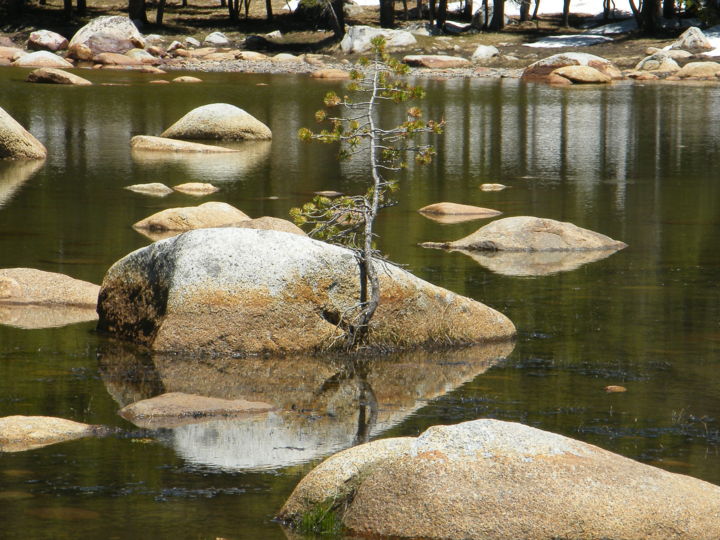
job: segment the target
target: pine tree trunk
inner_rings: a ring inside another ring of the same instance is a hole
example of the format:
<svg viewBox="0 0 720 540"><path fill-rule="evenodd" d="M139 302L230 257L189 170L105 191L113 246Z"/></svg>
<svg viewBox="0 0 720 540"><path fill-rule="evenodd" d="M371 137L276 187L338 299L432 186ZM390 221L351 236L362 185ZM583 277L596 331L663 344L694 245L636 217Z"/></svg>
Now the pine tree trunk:
<svg viewBox="0 0 720 540"><path fill-rule="evenodd" d="M494 0L493 5L493 15L489 26L489 30L494 31L501 31L504 27L504 0Z"/></svg>
<svg viewBox="0 0 720 540"><path fill-rule="evenodd" d="M380 26L384 28L392 28L394 25L394 0L380 0Z"/></svg>

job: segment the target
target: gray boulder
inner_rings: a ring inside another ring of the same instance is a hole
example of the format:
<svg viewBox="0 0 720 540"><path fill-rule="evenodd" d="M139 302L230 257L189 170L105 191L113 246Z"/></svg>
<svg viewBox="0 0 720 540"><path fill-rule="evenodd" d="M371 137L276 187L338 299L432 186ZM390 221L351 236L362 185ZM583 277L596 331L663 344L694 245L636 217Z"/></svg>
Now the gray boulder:
<svg viewBox="0 0 720 540"><path fill-rule="evenodd" d="M84 424L60 418L39 416L9 416L0 418L0 452L16 452L34 449L61 442L99 434L105 430L101 427Z"/></svg>
<svg viewBox="0 0 720 540"><path fill-rule="evenodd" d="M347 31L340 44L342 51L347 54L358 53L364 53L371 50L371 40L378 36L383 36L386 41L386 47L391 49L408 47L416 45L417 41L415 37L409 32L401 30L395 30L376 28L368 26L349 26Z"/></svg>
<svg viewBox="0 0 720 540"><path fill-rule="evenodd" d="M712 44L699 28L695 27L690 27L680 35L679 39L671 45L671 49L681 49L691 51L705 51L712 50L715 48Z"/></svg>
<svg viewBox="0 0 720 540"><path fill-rule="evenodd" d="M162 133L162 137L182 139L210 139L223 140L272 139L272 134L269 128L244 110L229 104L217 103L202 106L192 110Z"/></svg>
<svg viewBox="0 0 720 540"><path fill-rule="evenodd" d="M206 36L203 42L203 46L218 47L226 47L230 45L230 40L221 32L213 32Z"/></svg>
<svg viewBox="0 0 720 540"><path fill-rule="evenodd" d="M586 443L516 423L493 420L478 420L451 426L433 426L417 438L384 439L345 450L326 460L300 482L278 515L287 523L297 523L307 514L316 510L335 511L349 532L366 538L379 536L446 539L484 538L489 540L574 538L578 540L603 538L664 540L672 538L714 539L720 537L720 487L687 476L674 474L634 461Z"/></svg>
<svg viewBox="0 0 720 540"><path fill-rule="evenodd" d="M96 54L102 52L114 52L123 53L135 47L145 48L145 40L137 28L129 18L121 16L103 16L92 20L75 33L69 44L70 49L77 45L86 45ZM117 43L126 43L132 45L124 50L118 50Z"/></svg>
<svg viewBox="0 0 720 540"><path fill-rule="evenodd" d="M642 71L676 72L681 68L668 52L664 51L659 51L643 59L635 66L635 70Z"/></svg>
<svg viewBox="0 0 720 540"><path fill-rule="evenodd" d="M483 44L477 46L477 47L473 53L471 59L473 61L480 61L487 60L500 54L498 49L494 46L490 45L481 45Z"/></svg>
<svg viewBox="0 0 720 540"><path fill-rule="evenodd" d="M100 330L158 351L198 354L280 354L329 348L342 333L338 327L356 308L359 295L359 266L352 251L297 235L274 231L231 228L194 230L133 252L113 265L105 276L99 298ZM380 304L371 323L369 342L374 347L410 347L433 343L468 343L511 339L515 334L514 325L505 316L482 304L430 284L395 266L384 264L380 271Z"/></svg>
<svg viewBox="0 0 720 540"><path fill-rule="evenodd" d="M548 219L526 216L519 216L496 220L464 238L449 243L424 243L423 247L433 247L487 251L524 251L528 252L561 251L616 250L626 247L623 242L617 241L599 233L578 227L572 224Z"/></svg>
<svg viewBox="0 0 720 540"><path fill-rule="evenodd" d="M62 50L67 49L69 42L65 37L57 33L47 30L39 30L31 33L27 42L27 48L30 50L45 50L55 52Z"/></svg>
<svg viewBox="0 0 720 540"><path fill-rule="evenodd" d="M0 108L0 159L45 159L47 155L47 151L43 144L39 141L8 114L4 109Z"/></svg>

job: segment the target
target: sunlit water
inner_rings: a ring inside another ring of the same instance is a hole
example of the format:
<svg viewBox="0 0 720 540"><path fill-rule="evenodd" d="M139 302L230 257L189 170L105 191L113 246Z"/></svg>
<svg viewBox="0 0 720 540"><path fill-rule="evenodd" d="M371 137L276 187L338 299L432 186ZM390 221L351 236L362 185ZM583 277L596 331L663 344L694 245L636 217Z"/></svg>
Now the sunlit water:
<svg viewBox="0 0 720 540"><path fill-rule="evenodd" d="M26 329L16 313L0 310L0 415L49 415L121 428L122 433L105 438L74 441L27 452L0 454L0 538L285 538L281 528L270 520L300 478L325 456L367 438L415 435L431 425L489 417L521 422L577 438L666 469L720 483L720 394L718 350L720 346L720 207L720 87L618 85L610 88L558 89L509 81L427 80L426 116L446 119L447 133L436 142L437 160L427 168L414 168L400 177L399 205L386 211L379 226L380 245L391 258L427 280L486 303L508 315L520 330L515 347L401 355L377 360L362 373L349 373L339 359L239 360L214 364L148 358L95 334L93 322L48 329ZM339 85L290 76L206 75L203 85L149 85L147 75L90 72L87 77L116 85L72 88L24 84L25 71L0 69L0 104L49 148L45 163L0 163L0 267L33 267L99 283L112 262L150 242L130 225L161 209L215 200L228 202L252 216L283 216L318 190L363 191L368 172L361 161L338 164L330 147L300 144L296 129L309 125L325 91ZM463 254L421 249L418 242L452 240L470 233L487 221L442 225L418 215L417 208L443 200L500 209L506 216L531 215L572 222L626 242L630 247L598 262L571 261L548 268L545 275L499 258L475 260ZM211 102L235 103L271 126L273 143L249 144L238 155L184 158L131 154L128 141L135 134L157 135L190 109ZM174 429L141 430L116 415L122 405L166 391L185 391L274 402L278 410L267 416L191 424ZM125 185L158 181L171 185L190 181L213 182L221 191L202 200L178 193L158 199L123 190ZM511 189L487 194L478 189L483 182L504 183ZM369 395L378 403L378 417L368 422ZM607 385L623 385L628 392L606 394ZM385 110L383 118L399 121L402 113Z"/></svg>

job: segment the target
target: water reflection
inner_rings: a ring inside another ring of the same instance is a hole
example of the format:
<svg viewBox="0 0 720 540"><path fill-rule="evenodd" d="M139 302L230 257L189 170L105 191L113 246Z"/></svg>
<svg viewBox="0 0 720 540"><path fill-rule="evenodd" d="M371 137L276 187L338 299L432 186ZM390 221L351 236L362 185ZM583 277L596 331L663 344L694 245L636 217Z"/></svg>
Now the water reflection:
<svg viewBox="0 0 720 540"><path fill-rule="evenodd" d="M170 169L179 174L178 178L212 178L212 182L230 182L243 179L255 170L264 166L270 155L272 141L248 141L242 143L224 144L225 147L240 150L235 153L208 154L193 152L168 152L132 149L131 154L134 163L148 169L148 172L154 172L165 177Z"/></svg>
<svg viewBox="0 0 720 540"><path fill-rule="evenodd" d="M480 374L512 352L513 343L502 343L441 352L420 351L352 362L345 358L296 357L281 359L248 358L244 359L219 358L209 361L162 356L138 357L131 350L119 345L103 352L100 362L101 375L108 391L120 406L167 392L182 392L220 398L267 402L276 408L275 412L236 419L217 419L175 427L164 432L163 439L189 462L227 469L253 469L274 468L303 463L375 437L397 424L428 401L447 393Z"/></svg>
<svg viewBox="0 0 720 540"><path fill-rule="evenodd" d="M6 204L23 183L30 179L44 164L44 160L22 160L18 161L0 161L0 209Z"/></svg>

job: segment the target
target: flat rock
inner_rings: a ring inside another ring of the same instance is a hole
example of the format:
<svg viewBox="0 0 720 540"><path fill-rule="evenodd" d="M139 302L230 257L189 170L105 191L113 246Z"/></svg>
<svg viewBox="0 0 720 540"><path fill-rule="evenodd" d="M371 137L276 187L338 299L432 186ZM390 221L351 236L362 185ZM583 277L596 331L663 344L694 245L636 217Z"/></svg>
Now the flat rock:
<svg viewBox="0 0 720 540"><path fill-rule="evenodd" d="M96 434L99 430L98 426L89 425L60 418L40 416L19 416L0 417L0 452L16 452L34 449L57 443L89 436Z"/></svg>
<svg viewBox="0 0 720 540"><path fill-rule="evenodd" d="M500 191L508 188L509 186L497 183L485 183L480 185L480 189L483 191Z"/></svg>
<svg viewBox="0 0 720 540"><path fill-rule="evenodd" d="M264 61L269 59L269 57L262 53L254 51L250 51L244 50L236 54L236 58L240 60L253 61Z"/></svg>
<svg viewBox="0 0 720 540"><path fill-rule="evenodd" d="M125 54L106 52L102 52L93 57L93 61L96 63L106 65L131 66L138 66L143 65L142 60L128 56Z"/></svg>
<svg viewBox="0 0 720 540"><path fill-rule="evenodd" d="M36 83L59 84L82 86L88 86L93 84L90 81L72 73L67 72L63 70L55 68L39 68L29 73L26 79L27 82Z"/></svg>
<svg viewBox="0 0 720 540"><path fill-rule="evenodd" d="M428 205L418 210L419 213L432 216L470 216L473 218L481 218L494 217L503 213L496 210L473 206L449 202L441 202Z"/></svg>
<svg viewBox="0 0 720 540"><path fill-rule="evenodd" d="M330 501L349 534L365 537L400 537L458 539L481 538L490 540L571 538L581 540L603 538L664 540L671 538L713 539L720 537L720 487L688 476L670 473L570 438L515 423L484 419L448 426L433 426L416 438L385 439L348 449L324 461L300 482L278 515L285 523L299 523L304 516Z"/></svg>
<svg viewBox="0 0 720 540"><path fill-rule="evenodd" d="M155 196L159 196L162 197L168 195L174 190L162 183L146 183L144 184L138 184L127 186L126 185L125 189L139 193Z"/></svg>
<svg viewBox="0 0 720 540"><path fill-rule="evenodd" d="M47 155L47 151L43 144L39 141L8 114L4 109L0 108L0 159L45 159Z"/></svg>
<svg viewBox="0 0 720 540"><path fill-rule="evenodd" d="M618 79L622 78L622 72L608 60L588 53L567 52L565 53L557 54L533 63L524 70L522 76L522 80L530 82L545 82L552 72L559 68L567 66L588 66L594 68L613 79Z"/></svg>
<svg viewBox="0 0 720 540"><path fill-rule="evenodd" d="M287 53L279 53L272 57L270 61L283 63L285 62L292 63L303 63L304 61L303 59L295 55Z"/></svg>
<svg viewBox="0 0 720 540"><path fill-rule="evenodd" d="M30 50L45 50L53 52L58 52L56 51L67 49L69 42L65 37L55 32L47 30L39 30L31 33L28 38L27 47Z"/></svg>
<svg viewBox="0 0 720 540"><path fill-rule="evenodd" d="M203 81L200 78L191 76L182 76L172 79L172 82L179 83L200 83Z"/></svg>
<svg viewBox="0 0 720 540"><path fill-rule="evenodd" d="M328 68L326 69L320 69L315 71L311 73L311 78L330 79L350 79L350 72L340 69L332 68Z"/></svg>
<svg viewBox="0 0 720 540"><path fill-rule="evenodd" d="M0 304L7 304L24 305L28 304L41 305L61 305L90 308L95 309L99 290L99 286L85 281L75 279L59 273L48 272L30 268L7 268L0 270Z"/></svg>
<svg viewBox="0 0 720 540"><path fill-rule="evenodd" d="M445 55L408 55L403 58L402 62L410 66L438 69L463 68L470 66L471 62L465 58Z"/></svg>
<svg viewBox="0 0 720 540"><path fill-rule="evenodd" d="M356 257L350 250L286 232L229 227L196 230L158 242L134 252L114 264L105 276L100 295L98 329L122 339L145 345L157 352L182 352L186 354L282 354L323 349L335 344L340 333L338 326L344 317L350 317L359 297L359 269ZM472 343L513 339L515 327L505 316L478 302L432 285L393 265L384 264L380 272L380 303L371 324L370 347L411 347L429 343Z"/></svg>
<svg viewBox="0 0 720 540"><path fill-rule="evenodd" d="M193 195L205 195L217 192L220 189L210 183L191 182L173 186L173 190L180 192Z"/></svg>
<svg viewBox="0 0 720 540"><path fill-rule="evenodd" d="M273 410L273 406L267 403L249 401L242 399L231 400L176 392L171 392L133 403L121 409L118 414L125 419L132 422L139 427L146 428L173 427L206 420L215 417L231 417L269 412Z"/></svg>
<svg viewBox="0 0 720 540"><path fill-rule="evenodd" d="M293 223L284 219L268 216L263 216L263 217L241 221L233 226L235 227L262 230L273 230L303 236L307 236L307 234L299 227Z"/></svg>
<svg viewBox="0 0 720 540"><path fill-rule="evenodd" d="M220 202L208 202L195 207L172 208L161 211L135 223L133 227L137 229L145 229L153 231L186 231L204 228L229 226L241 221L250 219L245 213L226 203Z"/></svg>
<svg viewBox="0 0 720 540"><path fill-rule="evenodd" d="M171 138L184 139L252 140L273 138L270 129L264 124L242 109L229 104L217 103L202 106L192 110L163 132L162 136Z"/></svg>
<svg viewBox="0 0 720 540"><path fill-rule="evenodd" d="M386 41L386 45L387 49L410 47L417 44L416 38L409 32L401 30L396 30L384 29L360 25L360 26L349 26L340 44L341 49L345 54L360 53L364 53L371 50L371 40L377 36L383 36Z"/></svg>
<svg viewBox="0 0 720 540"><path fill-rule="evenodd" d="M238 150L218 146L196 143L163 137L139 135L132 138L130 142L131 148L135 150L163 152L214 153L234 153Z"/></svg>
<svg viewBox="0 0 720 540"><path fill-rule="evenodd" d="M567 79L574 84L606 84L611 82L613 80L609 76L592 67L586 66L565 66L554 70L552 74L561 76Z"/></svg>
<svg viewBox="0 0 720 540"><path fill-rule="evenodd" d="M13 67L37 67L60 68L72 68L73 64L56 54L49 51L37 51L23 55L11 63Z"/></svg>
<svg viewBox="0 0 720 540"><path fill-rule="evenodd" d="M475 232L457 241L439 244L427 243L423 247L433 247L487 251L562 251L617 250L623 248L627 245L599 233L578 227L573 224L547 219L528 216L519 216L500 219L482 227Z"/></svg>
<svg viewBox="0 0 720 540"><path fill-rule="evenodd" d="M675 75L680 78L716 78L720 72L720 64L715 62L706 61L704 62L691 62L682 67Z"/></svg>

